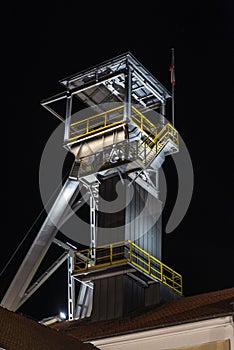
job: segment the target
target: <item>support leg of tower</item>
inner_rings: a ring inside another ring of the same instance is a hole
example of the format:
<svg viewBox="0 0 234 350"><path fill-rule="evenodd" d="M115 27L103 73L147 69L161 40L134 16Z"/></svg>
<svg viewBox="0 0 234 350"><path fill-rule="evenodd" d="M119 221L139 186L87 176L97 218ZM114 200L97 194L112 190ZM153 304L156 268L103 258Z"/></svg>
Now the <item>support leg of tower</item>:
<svg viewBox="0 0 234 350"><path fill-rule="evenodd" d="M98 184L92 184L90 187L90 234L91 238L90 241L91 255L91 259L95 259L96 255L96 250L95 252L96 244L96 219L96 212L98 208Z"/></svg>
<svg viewBox="0 0 234 350"><path fill-rule="evenodd" d="M71 320L74 318L75 308L74 309L75 293L75 282L73 277L72 276L73 269L74 265L74 253L72 252L70 252L68 258L68 319Z"/></svg>
<svg viewBox="0 0 234 350"><path fill-rule="evenodd" d="M19 307L22 298L45 255L53 241L56 234L62 217L68 205L73 203L79 188L79 182L72 179L68 178L58 196L42 226L37 235L31 247L23 261L20 267L1 302L2 306L7 308L12 311L16 311Z"/></svg>

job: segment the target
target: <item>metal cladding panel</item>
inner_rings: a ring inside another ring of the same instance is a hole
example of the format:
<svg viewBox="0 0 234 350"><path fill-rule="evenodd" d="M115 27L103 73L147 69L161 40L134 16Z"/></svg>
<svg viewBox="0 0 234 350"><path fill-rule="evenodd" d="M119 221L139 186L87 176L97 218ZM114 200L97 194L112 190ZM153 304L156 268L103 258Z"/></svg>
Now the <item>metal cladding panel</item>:
<svg viewBox="0 0 234 350"><path fill-rule="evenodd" d="M161 201L153 196L140 186L136 183L134 183L134 192L131 200L125 211L126 215L125 221L127 225L125 229L125 239L128 239L134 242L143 249L157 258L161 259L162 232L161 225ZM129 196L131 192L127 192L127 196Z"/></svg>
<svg viewBox="0 0 234 350"><path fill-rule="evenodd" d="M125 193L126 189L124 184L121 184L119 175L115 175L102 181L99 187L99 194L98 217L97 242L97 246L103 245L105 244L119 242L125 240L125 208L126 198ZM118 189L118 193L117 195L116 189ZM123 208L120 210L118 209Z"/></svg>
<svg viewBox="0 0 234 350"><path fill-rule="evenodd" d="M105 278L95 281L94 286L94 290L93 305L91 317L93 321L106 320L123 316L123 276L114 276L116 277Z"/></svg>
<svg viewBox="0 0 234 350"><path fill-rule="evenodd" d="M138 184L133 182L131 186L133 188L128 187L127 182L122 183L118 174L102 181L99 188L99 194L100 198L99 203L98 219L97 242L97 246L118 242L125 240L130 240L134 242L143 249L157 258L161 260L162 231L161 228L161 209L162 205L161 201L153 196Z"/></svg>
<svg viewBox="0 0 234 350"><path fill-rule="evenodd" d="M123 279L124 294L123 301L123 310L124 315L126 315L130 312L134 311L145 306L144 304L144 300L145 288L144 288L130 277L127 274Z"/></svg>
<svg viewBox="0 0 234 350"><path fill-rule="evenodd" d="M144 305L146 307L159 304L161 303L160 287L160 283L154 283L148 286L150 287L146 288L145 287Z"/></svg>
<svg viewBox="0 0 234 350"><path fill-rule="evenodd" d="M94 281L94 292L93 305L91 317L92 321L98 321L111 319L125 316L134 311L150 306L158 304L165 300L160 296L161 288L159 283L150 284L147 288L127 275L120 275ZM163 291L166 296L168 287L166 287ZM173 299L173 295L171 295L169 299Z"/></svg>
<svg viewBox="0 0 234 350"><path fill-rule="evenodd" d="M169 287L165 285L160 283L159 285L160 287L160 302L162 303L170 301L168 300L173 300L182 298L184 296L182 295L173 290Z"/></svg>
<svg viewBox="0 0 234 350"><path fill-rule="evenodd" d="M131 191L126 182L121 183L119 175L103 179L98 189L100 196L98 218L97 246L107 243L113 243L129 239L133 241L143 249L159 259L161 259L161 218L157 219L157 213L161 213L161 201L150 194L138 184L133 182ZM126 315L130 312L136 310L145 306L154 305L160 302L160 288L159 283L152 284L146 288L134 279L127 275L107 277L94 281L94 296L93 301L92 320L106 320ZM121 201L117 205L122 207L122 210L110 210L112 204L117 198ZM116 236L111 234L112 229L118 227ZM109 202L108 209L105 205ZM102 202L101 198L108 202Z"/></svg>

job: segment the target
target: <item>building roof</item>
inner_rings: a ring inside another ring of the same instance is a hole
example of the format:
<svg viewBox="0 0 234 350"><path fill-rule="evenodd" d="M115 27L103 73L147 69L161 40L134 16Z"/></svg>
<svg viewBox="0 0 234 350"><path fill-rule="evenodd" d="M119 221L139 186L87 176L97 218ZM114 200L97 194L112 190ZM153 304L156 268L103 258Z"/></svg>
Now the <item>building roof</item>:
<svg viewBox="0 0 234 350"><path fill-rule="evenodd" d="M41 324L20 314L10 311L6 308L0 307L0 348L11 350L56 350L62 350L66 349L73 350L92 350L99 349L91 344L86 344L63 333Z"/></svg>
<svg viewBox="0 0 234 350"><path fill-rule="evenodd" d="M167 302L161 305L142 310L141 312L132 313L125 317L111 320L92 322L90 318L62 322L53 324L52 327L77 339L86 340L91 340L124 334L164 327L184 323L228 315L233 315L234 287L226 289L187 297Z"/></svg>

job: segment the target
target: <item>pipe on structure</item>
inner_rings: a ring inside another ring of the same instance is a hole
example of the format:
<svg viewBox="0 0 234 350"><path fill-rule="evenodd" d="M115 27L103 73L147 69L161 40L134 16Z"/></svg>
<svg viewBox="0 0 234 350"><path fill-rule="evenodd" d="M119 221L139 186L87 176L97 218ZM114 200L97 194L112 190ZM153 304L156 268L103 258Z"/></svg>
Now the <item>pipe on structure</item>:
<svg viewBox="0 0 234 350"><path fill-rule="evenodd" d="M60 192L47 217L44 222L33 243L14 278L1 302L2 306L12 311L16 311L19 307L24 296L25 292L29 285L39 266L51 244L58 230L60 220L69 204L72 204L78 191L79 183L78 181L68 178Z"/></svg>

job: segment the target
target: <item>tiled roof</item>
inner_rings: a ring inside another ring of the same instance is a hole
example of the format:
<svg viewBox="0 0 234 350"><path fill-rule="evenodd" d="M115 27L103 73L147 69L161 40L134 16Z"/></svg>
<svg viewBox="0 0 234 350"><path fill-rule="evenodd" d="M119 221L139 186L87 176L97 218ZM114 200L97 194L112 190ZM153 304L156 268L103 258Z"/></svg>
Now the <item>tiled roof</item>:
<svg viewBox="0 0 234 350"><path fill-rule="evenodd" d="M234 288L229 288L227 289L186 297L168 302L161 305L153 307L131 314L126 317L105 321L92 322L90 318L63 322L54 324L50 326L77 339L86 340L93 340L102 337L115 336L113 335L131 333L138 331L163 327L176 324L204 319L233 313L233 305L230 303L234 301Z"/></svg>
<svg viewBox="0 0 234 350"><path fill-rule="evenodd" d="M10 311L5 308L0 307L0 348L11 350L66 350L91 350L98 349L91 344L85 344L77 339L75 339L48 327L14 312Z"/></svg>

